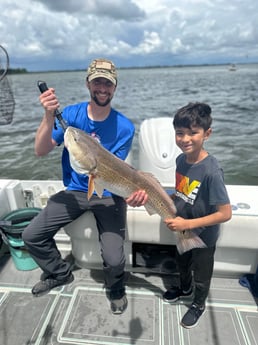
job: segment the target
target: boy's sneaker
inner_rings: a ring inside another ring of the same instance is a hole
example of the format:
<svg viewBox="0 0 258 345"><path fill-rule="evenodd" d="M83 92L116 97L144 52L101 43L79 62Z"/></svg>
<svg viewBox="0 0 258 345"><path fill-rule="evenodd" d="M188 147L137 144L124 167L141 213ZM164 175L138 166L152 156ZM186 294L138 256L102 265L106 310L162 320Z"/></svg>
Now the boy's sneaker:
<svg viewBox="0 0 258 345"><path fill-rule="evenodd" d="M70 273L70 275L64 279L55 279L50 277L45 279L46 280L41 280L32 288L32 292L33 296L38 297L42 296L46 294L52 289L59 286L65 285L71 283L74 279L74 277L72 273Z"/></svg>
<svg viewBox="0 0 258 345"><path fill-rule="evenodd" d="M205 309L205 306L200 307L193 303L189 309L185 314L182 319L180 324L185 328L189 329L195 327L198 323L199 319L203 313Z"/></svg>
<svg viewBox="0 0 258 345"><path fill-rule="evenodd" d="M116 315L122 314L126 309L128 304L125 288L124 287L120 289L110 289L112 290L107 289L106 292L107 298L108 298L110 302L111 312Z"/></svg>
<svg viewBox="0 0 258 345"><path fill-rule="evenodd" d="M172 288L166 291L163 295L163 300L166 302L175 302L179 299L184 298L190 298L192 295L193 289L191 288L187 291L186 292L183 290L177 287L172 287Z"/></svg>
<svg viewBox="0 0 258 345"><path fill-rule="evenodd" d="M124 296L123 296L119 299L111 299L111 305L110 303L111 308L111 312L116 315L122 314L126 309L128 304L127 298L125 294Z"/></svg>

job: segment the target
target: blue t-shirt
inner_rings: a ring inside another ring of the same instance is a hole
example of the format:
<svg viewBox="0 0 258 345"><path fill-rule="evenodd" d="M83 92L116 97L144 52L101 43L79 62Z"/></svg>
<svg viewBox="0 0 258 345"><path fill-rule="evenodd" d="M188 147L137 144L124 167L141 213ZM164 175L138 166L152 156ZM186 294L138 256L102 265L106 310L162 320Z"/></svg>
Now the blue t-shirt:
<svg viewBox="0 0 258 345"><path fill-rule="evenodd" d="M219 205L229 204L230 202L224 182L223 172L215 157L211 155L209 155L201 161L195 164L188 164L186 161L186 157L184 154L180 154L176 160L176 193L175 204L177 208L177 215L186 219L192 219L202 217L216 212L218 204ZM192 230L201 237L201 238L208 247L215 245L219 235L219 224L217 224L212 226L200 228L196 228Z"/></svg>
<svg viewBox="0 0 258 345"><path fill-rule="evenodd" d="M62 113L62 116L68 126L78 128L93 136L98 138L100 142L106 149L114 154L120 159L125 160L130 150L135 130L133 123L122 114L112 108L108 117L103 121L94 121L89 118L87 110L88 106L88 102L84 102L77 104L65 107ZM69 154L66 148L63 148L62 160L63 182L69 191L70 190L88 191L88 176L86 175L76 173L71 167L69 159ZM58 145L62 144L64 139L64 133L59 123L57 125L57 129L53 129L52 138L56 141ZM110 196L111 192L104 191L102 196Z"/></svg>

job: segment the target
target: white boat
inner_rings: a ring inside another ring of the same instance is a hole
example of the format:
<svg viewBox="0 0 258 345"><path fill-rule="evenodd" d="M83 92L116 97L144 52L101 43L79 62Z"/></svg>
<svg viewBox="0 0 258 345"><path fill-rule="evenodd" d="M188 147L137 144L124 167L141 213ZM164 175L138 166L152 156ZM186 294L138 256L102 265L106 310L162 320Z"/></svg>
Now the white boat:
<svg viewBox="0 0 258 345"><path fill-rule="evenodd" d="M237 69L235 64L231 64L229 67L229 71L236 71Z"/></svg>
<svg viewBox="0 0 258 345"><path fill-rule="evenodd" d="M75 266L75 280L71 285L52 290L47 296L36 299L31 296L30 289L40 276L40 268L29 271L17 270L11 257L2 256L0 268L0 321L3 326L0 330L0 343L4 345L18 344L138 344L142 345L203 344L257 344L258 335L257 320L258 322L257 301L249 290L241 286L238 281L243 274L254 274L258 263L258 186L226 185L234 212L232 219L221 226L221 235L218 242L215 258L214 275L205 313L196 329L191 331L183 329L179 324L181 318L186 309L186 305L181 303L172 306L162 300L161 296L172 280L177 280L177 272L174 259L175 241L174 234L165 227L159 216L149 216L143 207L136 208L128 207L127 220L127 235L125 243L128 276L127 291L129 304L126 313L119 317L111 315L107 303L102 278L102 264L95 221L91 212L87 212L59 232L56 236L57 246L66 258L74 260ZM180 151L174 144L171 117L146 119L140 127L139 138L139 169L151 172L159 179L166 190L170 193L174 187L175 158ZM48 180L15 180L1 179L0 184L0 218L12 211L30 207L44 208L50 195L64 188L61 180L56 181ZM20 334L15 336L12 330L17 325ZM10 315L13 315L13 324L9 325Z"/></svg>

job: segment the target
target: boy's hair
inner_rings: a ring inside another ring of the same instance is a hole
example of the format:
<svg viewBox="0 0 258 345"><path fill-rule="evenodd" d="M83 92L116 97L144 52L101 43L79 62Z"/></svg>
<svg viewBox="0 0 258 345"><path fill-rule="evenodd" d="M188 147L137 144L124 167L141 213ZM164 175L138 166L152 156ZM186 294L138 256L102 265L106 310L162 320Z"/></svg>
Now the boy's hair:
<svg viewBox="0 0 258 345"><path fill-rule="evenodd" d="M174 128L188 128L190 129L195 126L203 128L205 131L209 129L210 128L212 123L211 110L210 106L204 103L197 102L195 103L190 103L187 105L179 109L176 113L173 120L173 124Z"/></svg>

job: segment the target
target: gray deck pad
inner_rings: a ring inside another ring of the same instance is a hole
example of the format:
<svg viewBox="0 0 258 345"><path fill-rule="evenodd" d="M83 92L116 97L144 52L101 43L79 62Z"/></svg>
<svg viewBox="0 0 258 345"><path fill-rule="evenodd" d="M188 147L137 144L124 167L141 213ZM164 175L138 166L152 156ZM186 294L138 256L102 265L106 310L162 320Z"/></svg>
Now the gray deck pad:
<svg viewBox="0 0 258 345"><path fill-rule="evenodd" d="M0 263L0 345L39 345L72 344L127 345L131 344L148 345L205 345L257 345L258 333L258 318L257 305L249 291L239 285L237 279L213 278L210 294L205 312L197 326L189 331L180 326L180 321L188 306L182 303L169 304L162 301L162 294L172 278L132 273L128 277L127 286L128 308L124 314L119 316L111 313L110 308L103 285L102 271L93 271L82 269L74 272L75 280L71 285L52 290L49 294L38 298L33 297L30 291L40 274L40 270L26 271L20 271L16 270L11 260Z"/></svg>

